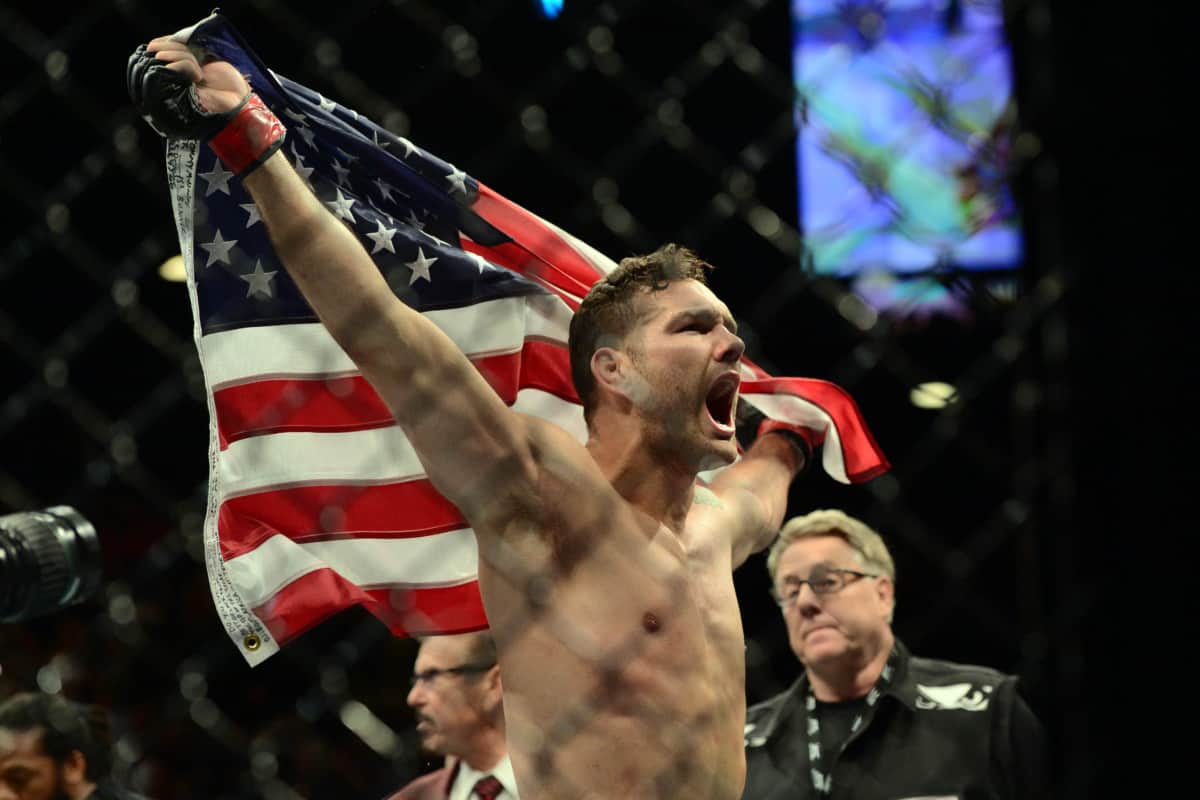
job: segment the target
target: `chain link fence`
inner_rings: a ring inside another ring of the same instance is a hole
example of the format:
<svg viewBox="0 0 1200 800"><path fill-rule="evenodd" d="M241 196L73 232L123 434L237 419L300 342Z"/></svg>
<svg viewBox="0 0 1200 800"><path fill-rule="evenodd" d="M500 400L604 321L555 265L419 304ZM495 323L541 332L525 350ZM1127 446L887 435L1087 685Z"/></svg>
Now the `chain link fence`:
<svg viewBox="0 0 1200 800"><path fill-rule="evenodd" d="M561 18L549 22L529 3L351 0L317 5L256 0L225 9L272 67L430 148L616 259L679 240L719 266L712 285L734 311L755 361L774 373L831 379L854 394L895 469L865 486L843 487L816 473L793 486L790 512L837 506L867 520L887 537L899 567L897 632L917 654L986 664L1021 675L1031 703L1050 728L1063 797L1085 796L1091 780L1087 723L1074 687L1084 668L1076 629L1094 604L1068 540L1051 536L1076 504L1071 443L1061 431L1069 410L1069 280L1057 258L1053 219L1041 216L1029 228L1032 256L1016 287L950 275L945 284L971 314L920 318L867 314L843 284L806 272L796 214L793 89L789 8L785 0L568 2ZM205 581L202 530L207 462L207 411L185 290L159 277L159 265L179 250L166 192L161 141L137 117L124 95L124 62L133 45L206 16L210 6L122 1L64 7L49 3L0 4L4 83L0 96L0 191L5 203L0 264L0 514L68 502L96 523L104 550L106 582L97 600L26 624L0 627L0 695L32 687L107 706L116 716L118 771L145 793L166 798L332 798L381 796L424 768L405 698L415 648L364 613L347 613L316 628L252 671L219 628ZM747 698L756 703L790 685L798 671L759 555L735 576L747 637ZM960 401L935 412L910 405L909 390L934 378L955 383ZM1029 203L1045 203L1053 184L1036 158L1020 167L1018 186ZM1024 4L1011 13L1021 23L1038 9Z"/></svg>

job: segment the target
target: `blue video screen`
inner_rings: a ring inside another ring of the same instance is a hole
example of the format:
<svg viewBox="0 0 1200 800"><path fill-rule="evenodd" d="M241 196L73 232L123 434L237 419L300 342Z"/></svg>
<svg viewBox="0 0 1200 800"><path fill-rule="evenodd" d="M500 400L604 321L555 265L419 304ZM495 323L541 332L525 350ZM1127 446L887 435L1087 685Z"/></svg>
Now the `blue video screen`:
<svg viewBox="0 0 1200 800"><path fill-rule="evenodd" d="M807 266L818 274L850 279L877 272L909 277L945 271L1016 270L1022 258L1022 232L1006 179L1013 122L1011 60L1003 29L1001 0L793 0L793 64L797 93L800 224L805 236Z"/></svg>

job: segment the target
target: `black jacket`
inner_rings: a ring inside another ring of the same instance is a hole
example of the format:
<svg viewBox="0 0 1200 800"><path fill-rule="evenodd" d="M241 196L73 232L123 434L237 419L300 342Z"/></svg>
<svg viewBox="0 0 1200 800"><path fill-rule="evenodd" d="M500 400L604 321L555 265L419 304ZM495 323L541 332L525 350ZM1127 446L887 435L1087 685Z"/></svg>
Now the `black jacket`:
<svg viewBox="0 0 1200 800"><path fill-rule="evenodd" d="M907 797L928 800L1029 800L1046 795L1042 726L1016 692L1016 678L987 668L913 657L898 641L899 658L895 679L881 697L869 722L849 738L832 766L832 800L900 800ZM748 771L744 800L802 800L816 797L810 778L807 750L805 701L807 679L804 675L787 691L748 710L745 739Z"/></svg>

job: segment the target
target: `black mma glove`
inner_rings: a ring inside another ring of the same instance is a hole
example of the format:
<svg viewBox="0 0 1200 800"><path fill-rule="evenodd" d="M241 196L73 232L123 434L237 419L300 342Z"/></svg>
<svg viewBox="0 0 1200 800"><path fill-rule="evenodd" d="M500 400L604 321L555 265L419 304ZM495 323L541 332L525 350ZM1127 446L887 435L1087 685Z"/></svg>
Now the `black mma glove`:
<svg viewBox="0 0 1200 800"><path fill-rule="evenodd" d="M806 426L794 425L769 418L751 404L739 398L736 416L736 437L743 450L747 450L758 437L771 433L783 434L797 451L802 463L801 469L807 469L812 460L813 452L823 443L825 436L824 432Z"/></svg>
<svg viewBox="0 0 1200 800"><path fill-rule="evenodd" d="M129 58L127 69L127 89L136 108L155 131L167 138L206 140L225 166L239 176L243 176L261 164L283 144L286 129L256 94L248 93L239 106L227 112L208 112L201 106L193 81L185 74L171 69L141 44Z"/></svg>

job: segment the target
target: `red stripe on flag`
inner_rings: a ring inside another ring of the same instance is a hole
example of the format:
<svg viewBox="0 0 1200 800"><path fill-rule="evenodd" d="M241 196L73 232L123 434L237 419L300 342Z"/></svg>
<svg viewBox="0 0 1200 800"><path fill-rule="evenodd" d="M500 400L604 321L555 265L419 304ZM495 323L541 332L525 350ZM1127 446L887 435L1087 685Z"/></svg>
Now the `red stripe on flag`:
<svg viewBox="0 0 1200 800"><path fill-rule="evenodd" d="M223 449L230 443L255 435L293 431L352 431L394 425L393 415L362 375L330 379L301 380L291 379L268 379L225 388L214 393L214 404Z"/></svg>
<svg viewBox="0 0 1200 800"><path fill-rule="evenodd" d="M224 388L213 394L222 450L230 443L252 436L280 432L346 432L387 426L394 423L393 415L362 375L329 379L269 379ZM571 402L579 402L572 380L567 349L556 343L528 339L520 352L472 359L476 367L507 404L515 402L518 390L528 388L539 389Z"/></svg>
<svg viewBox="0 0 1200 800"><path fill-rule="evenodd" d="M555 294L573 311L577 310L580 303L577 295L572 294L550 281L539 277L545 272L544 265L521 247L512 243L486 246L475 242L463 235L461 239L463 249L477 254L494 264L535 280L541 285Z"/></svg>
<svg viewBox="0 0 1200 800"><path fill-rule="evenodd" d="M319 569L300 577L283 588L265 603L253 610L279 644L283 644L336 613L355 604L360 604L382 621L398 636L412 636L436 633L460 633L484 629L488 624L483 611L476 581L449 587L415 588L360 588L331 569Z"/></svg>
<svg viewBox="0 0 1200 800"><path fill-rule="evenodd" d="M218 528L222 555L225 561L252 551L273 535L282 534L298 542L340 538L346 532L369 534L373 538L407 538L427 535L469 527L457 508L436 491L426 478L402 482L367 486L357 485L323 485L275 489L225 500L219 509Z"/></svg>
<svg viewBox="0 0 1200 800"><path fill-rule="evenodd" d="M568 350L562 343L527 338L520 353L472 359L475 366L506 403L511 405L516 399L518 389L538 389L573 403L580 403L573 381Z"/></svg>
<svg viewBox="0 0 1200 800"><path fill-rule="evenodd" d="M741 392L752 403L754 394L782 394L795 396L820 408L830 416L842 445L842 455L847 478L853 483L865 482L887 471L891 466L867 426L855 401L845 390L835 384L823 380L785 377L746 381L741 383Z"/></svg>
<svg viewBox="0 0 1200 800"><path fill-rule="evenodd" d="M544 282L578 297L582 297L601 276L598 270L555 232L526 210L499 195L483 184L479 184L479 193L471 208L488 222L505 234L535 258L512 268L521 273Z"/></svg>

